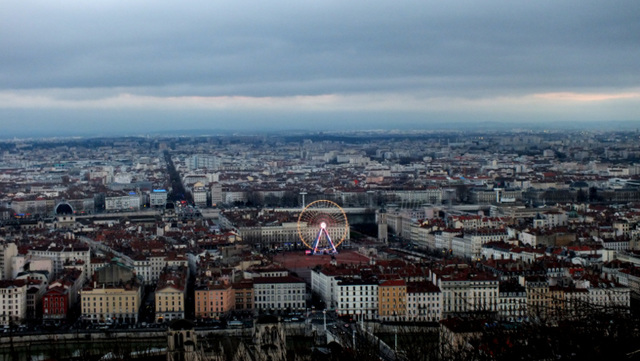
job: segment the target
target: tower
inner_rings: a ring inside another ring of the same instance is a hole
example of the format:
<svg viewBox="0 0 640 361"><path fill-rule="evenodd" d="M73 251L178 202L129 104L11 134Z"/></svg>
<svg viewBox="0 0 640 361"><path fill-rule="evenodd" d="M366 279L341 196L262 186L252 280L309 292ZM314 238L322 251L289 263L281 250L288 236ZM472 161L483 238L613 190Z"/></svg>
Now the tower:
<svg viewBox="0 0 640 361"><path fill-rule="evenodd" d="M307 193L306 191L301 191L300 193L302 201L302 206L303 210L306 205L306 201L305 197Z"/></svg>
<svg viewBox="0 0 640 361"><path fill-rule="evenodd" d="M254 334L254 342L256 349L256 361L286 361L286 336L282 325L277 316L267 315L259 318L255 321Z"/></svg>
<svg viewBox="0 0 640 361"><path fill-rule="evenodd" d="M197 337L195 332L193 323L190 321L182 319L172 322L167 331L167 361L200 361L201 358L197 351Z"/></svg>
<svg viewBox="0 0 640 361"><path fill-rule="evenodd" d="M378 228L378 241L387 244L388 242L388 229L387 218L386 209L382 208L376 211L376 221Z"/></svg>

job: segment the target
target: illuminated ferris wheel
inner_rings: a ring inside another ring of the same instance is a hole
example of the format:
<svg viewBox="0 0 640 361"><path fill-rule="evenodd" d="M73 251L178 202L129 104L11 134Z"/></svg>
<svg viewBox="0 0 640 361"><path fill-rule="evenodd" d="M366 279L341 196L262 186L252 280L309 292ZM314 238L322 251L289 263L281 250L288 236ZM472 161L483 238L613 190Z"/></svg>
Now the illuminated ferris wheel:
<svg viewBox="0 0 640 361"><path fill-rule="evenodd" d="M297 222L299 236L301 240L310 250L311 254L337 253L337 248L347 237L349 231L349 227L346 215L342 208L332 201L326 200L317 200L307 205L300 214Z"/></svg>

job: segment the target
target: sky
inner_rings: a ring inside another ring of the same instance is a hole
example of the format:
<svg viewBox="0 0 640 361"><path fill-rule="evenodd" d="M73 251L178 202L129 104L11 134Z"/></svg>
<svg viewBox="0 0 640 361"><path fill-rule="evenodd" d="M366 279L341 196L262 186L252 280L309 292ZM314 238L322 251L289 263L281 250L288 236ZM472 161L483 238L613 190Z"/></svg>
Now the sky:
<svg viewBox="0 0 640 361"><path fill-rule="evenodd" d="M437 124L500 122L528 125L598 123L605 128L610 121L640 122L640 1L543 0L531 1L496 0L310 1L193 0L184 2L159 0L43 1L3 1L0 7L0 135L92 135L151 132L186 129L243 131L274 130L338 130L395 129L426 130Z"/></svg>

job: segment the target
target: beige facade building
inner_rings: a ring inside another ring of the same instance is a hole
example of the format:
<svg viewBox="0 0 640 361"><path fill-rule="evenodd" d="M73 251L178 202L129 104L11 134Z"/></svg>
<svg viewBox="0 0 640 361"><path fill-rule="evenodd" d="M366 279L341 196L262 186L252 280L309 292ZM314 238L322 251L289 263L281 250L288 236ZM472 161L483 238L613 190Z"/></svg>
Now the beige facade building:
<svg viewBox="0 0 640 361"><path fill-rule="evenodd" d="M92 322L106 322L137 323L138 319L138 312L141 300L141 287L133 282L129 282L123 286L106 286L106 285L83 289L80 293L81 301L82 318Z"/></svg>
<svg viewBox="0 0 640 361"><path fill-rule="evenodd" d="M81 314L83 319L93 322L101 322L134 323L138 321L138 311L140 306L142 293L141 285L132 268L123 265L119 263L111 263L97 271L93 276L93 280L90 286L86 287L80 292L81 304Z"/></svg>
<svg viewBox="0 0 640 361"><path fill-rule="evenodd" d="M167 322L185 318L185 297L188 272L186 268L177 268L175 269L169 269L162 273L155 293L155 316L157 323Z"/></svg>

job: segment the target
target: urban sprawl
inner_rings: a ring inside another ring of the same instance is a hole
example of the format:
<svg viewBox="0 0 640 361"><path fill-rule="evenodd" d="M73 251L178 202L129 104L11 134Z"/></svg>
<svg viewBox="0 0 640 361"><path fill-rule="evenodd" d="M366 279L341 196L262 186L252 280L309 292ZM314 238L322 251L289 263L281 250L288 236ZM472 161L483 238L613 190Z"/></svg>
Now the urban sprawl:
<svg viewBox="0 0 640 361"><path fill-rule="evenodd" d="M162 326L187 318L199 324L229 325L264 315L276 315L286 322L300 322L315 315L331 313L348 324L383 323L436 325L448 335L469 334L474 322L482 319L481 328L493 324L544 324L554 328L600 314L612 318L631 313L640 291L640 132L546 132L516 131L487 133L439 132L428 133L376 132L248 136L144 137L0 141L0 328L6 333L43 327L139 327L140 323ZM320 200L336 203L348 218L346 237L336 240L338 253L311 254L300 233L300 214L308 204Z"/></svg>

